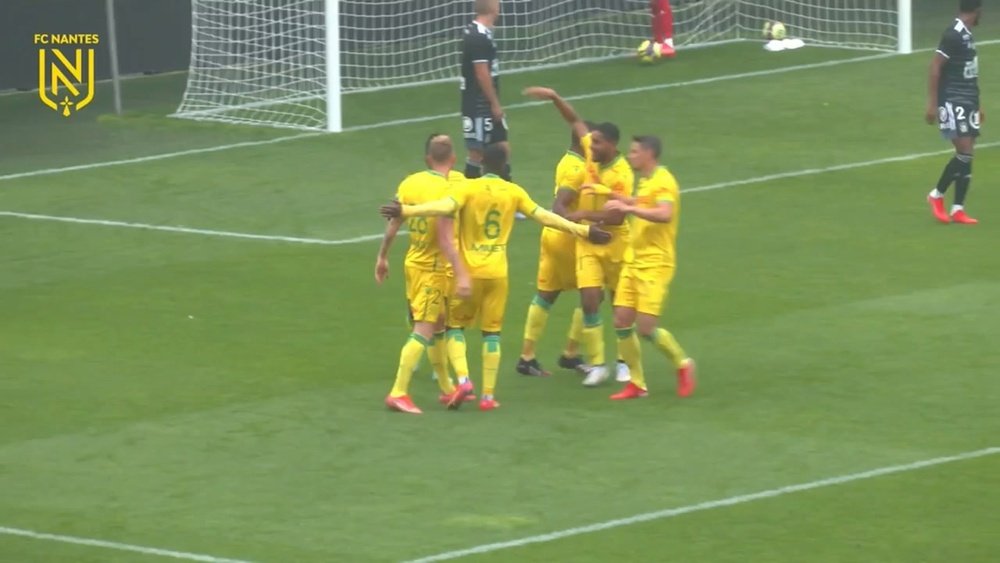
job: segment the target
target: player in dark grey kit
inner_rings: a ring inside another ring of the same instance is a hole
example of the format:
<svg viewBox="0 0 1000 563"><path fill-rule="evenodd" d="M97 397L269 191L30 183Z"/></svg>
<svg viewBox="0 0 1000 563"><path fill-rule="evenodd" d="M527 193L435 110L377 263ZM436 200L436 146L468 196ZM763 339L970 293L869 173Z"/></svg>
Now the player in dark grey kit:
<svg viewBox="0 0 1000 563"><path fill-rule="evenodd" d="M467 160L465 175L469 178L476 178L482 175L482 160L485 147L499 144L509 156L508 131L503 109L499 100L499 63L496 45L493 36L493 29L500 12L500 0L474 0L476 19L463 30L461 61L461 109L464 137L467 150ZM510 167L507 163L502 176L506 180L511 180Z"/></svg>
<svg viewBox="0 0 1000 563"><path fill-rule="evenodd" d="M964 209L965 198L971 183L975 141L979 134L984 115L980 107L980 95L978 81L978 56L971 29L979 23L983 0L960 0L959 15L944 33L930 66L928 90L928 102L925 118L929 124L937 123L944 137L953 143L956 153L946 166L936 187L928 196L933 214L942 223L974 224L979 221L968 216ZM944 196L951 183L955 184L954 202L949 214L945 209Z"/></svg>

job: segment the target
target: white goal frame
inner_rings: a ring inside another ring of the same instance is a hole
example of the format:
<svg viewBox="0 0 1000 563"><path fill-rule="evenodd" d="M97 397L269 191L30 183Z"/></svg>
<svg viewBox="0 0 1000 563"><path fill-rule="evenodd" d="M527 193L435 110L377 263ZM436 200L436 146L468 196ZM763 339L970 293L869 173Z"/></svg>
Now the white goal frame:
<svg viewBox="0 0 1000 563"><path fill-rule="evenodd" d="M187 92L175 116L193 119L233 122L340 132L344 130L342 97L349 93L364 91L417 86L434 82L449 81L455 78L442 78L444 72L438 69L434 77L406 76L401 83L344 90L344 54L341 43L342 0L322 0L324 12L322 19L325 57L323 61L325 84L316 85L326 91L304 92L299 98L279 100L283 102L312 101L316 106L323 104L325 123L320 127L318 116L311 121L316 125L305 125L292 122L283 123L278 120L256 120L225 117L226 112L277 104L266 99L229 105L209 99L206 103L201 99L189 103L189 94L192 89L190 76L195 72L196 44L192 43L192 61ZM693 5L703 2L704 10L717 10L728 18L727 2L735 9L729 31L696 38L697 43L680 46L698 46L749 40L755 35L760 38L760 29L754 29L744 20L750 18L750 13L741 14L741 7L755 13L777 10L786 2L791 6L799 8L810 5L801 0L694 0ZM913 52L912 31L913 21L912 0L896 0L896 53L907 54ZM880 13L882 25L891 26L892 22L885 19L892 7L883 0L827 0L831 5L843 1L852 11L869 10ZM870 42L853 45L838 43L836 37L818 37L816 41L806 40L810 44L884 50L890 49L891 35L883 33L875 36L880 42ZM514 72L532 71L555 66L566 66L598 59L582 58L572 61L539 62L518 68ZM817 10L831 9L821 0L814 0ZM629 55L628 50L599 58ZM690 5L685 4L675 9L675 14ZM854 20L845 20L850 24L865 25ZM193 0L193 11L199 0ZM816 30L821 36L826 30ZM227 92L223 91L218 95L225 96ZM795 34L794 25L790 33ZM852 31L843 32L850 36Z"/></svg>

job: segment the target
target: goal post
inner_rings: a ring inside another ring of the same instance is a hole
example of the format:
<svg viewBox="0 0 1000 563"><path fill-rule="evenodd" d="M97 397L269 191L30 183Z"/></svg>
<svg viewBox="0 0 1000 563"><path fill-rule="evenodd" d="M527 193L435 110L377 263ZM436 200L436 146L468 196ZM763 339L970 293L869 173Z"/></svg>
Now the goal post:
<svg viewBox="0 0 1000 563"><path fill-rule="evenodd" d="M913 41L912 37L913 19L912 0L898 0L897 11L897 52L900 54L910 54L913 50Z"/></svg>
<svg viewBox="0 0 1000 563"><path fill-rule="evenodd" d="M192 0L192 44L187 86L175 117L209 121L337 132L352 120L343 111L342 97L364 92L457 80L459 39L462 27L472 19L472 0ZM912 52L912 0L674 0L675 42L679 49L743 41L760 41L764 21L783 21L791 35L810 45L904 53ZM496 33L503 75L630 55L637 44L651 36L650 0L501 0L501 17Z"/></svg>
<svg viewBox="0 0 1000 563"><path fill-rule="evenodd" d="M343 128L342 107L341 59L340 22L340 0L324 0L325 18L325 44L326 80L326 132L341 132Z"/></svg>

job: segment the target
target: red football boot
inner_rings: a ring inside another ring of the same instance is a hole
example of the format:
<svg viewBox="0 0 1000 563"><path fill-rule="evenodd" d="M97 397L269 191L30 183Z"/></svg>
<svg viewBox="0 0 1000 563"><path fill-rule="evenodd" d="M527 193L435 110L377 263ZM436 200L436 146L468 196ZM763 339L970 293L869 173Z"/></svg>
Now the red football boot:
<svg viewBox="0 0 1000 563"><path fill-rule="evenodd" d="M680 397L688 397L694 392L696 385L696 376L695 378L696 366L694 360L689 358L683 361L681 366L677 371L677 395Z"/></svg>
<svg viewBox="0 0 1000 563"><path fill-rule="evenodd" d="M951 214L951 221L957 223L970 225L977 224L978 220L971 217L967 215L963 208L956 211Z"/></svg>
<svg viewBox="0 0 1000 563"><path fill-rule="evenodd" d="M945 209L944 198L936 198L928 194L927 200L930 205L933 215L939 222L947 224L951 221Z"/></svg>

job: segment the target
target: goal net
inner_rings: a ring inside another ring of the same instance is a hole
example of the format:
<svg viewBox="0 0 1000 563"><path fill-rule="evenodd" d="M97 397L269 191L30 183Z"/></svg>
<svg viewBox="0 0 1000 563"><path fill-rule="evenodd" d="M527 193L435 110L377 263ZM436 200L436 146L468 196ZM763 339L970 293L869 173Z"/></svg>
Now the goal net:
<svg viewBox="0 0 1000 563"><path fill-rule="evenodd" d="M234 123L338 131L342 129L341 96L358 92L411 86L457 79L460 29L471 20L472 0L192 0L192 58L185 92L176 117ZM783 21L791 34L811 44L905 52L909 50L909 0L674 0L675 42L681 48L760 38L765 20ZM502 74L627 55L650 34L650 0L502 0L502 16L496 31Z"/></svg>

